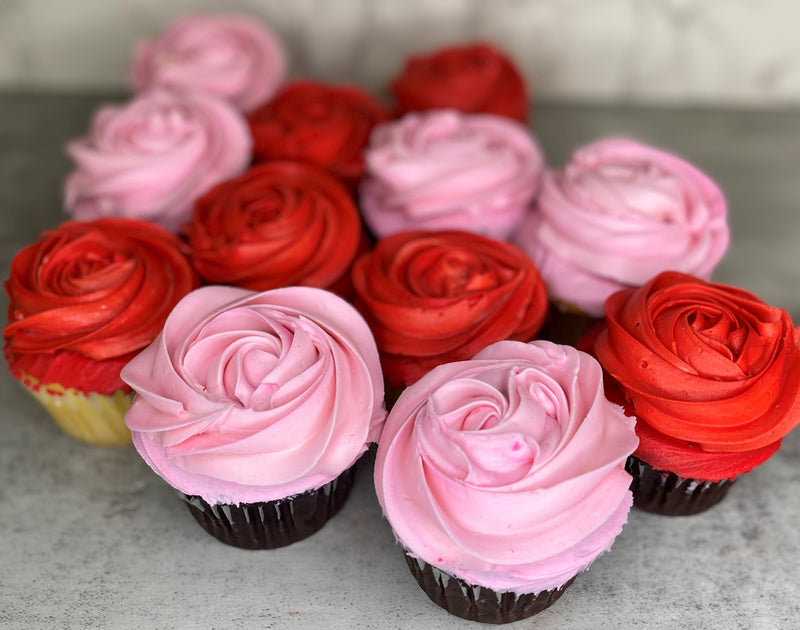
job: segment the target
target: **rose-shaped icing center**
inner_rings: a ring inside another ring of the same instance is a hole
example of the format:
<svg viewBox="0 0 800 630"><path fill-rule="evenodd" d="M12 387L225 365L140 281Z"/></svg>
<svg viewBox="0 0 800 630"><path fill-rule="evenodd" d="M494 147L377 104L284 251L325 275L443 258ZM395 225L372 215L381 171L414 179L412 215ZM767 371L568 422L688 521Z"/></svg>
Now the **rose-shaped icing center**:
<svg viewBox="0 0 800 630"><path fill-rule="evenodd" d="M293 285L314 286L333 289L344 294L349 288L348 272L358 252L362 237L360 218L355 204L346 188L324 171L302 163L274 162L255 166L239 177L220 184L197 201L192 221L185 228L190 256L195 267L203 278L211 283L230 284L256 290L263 290Z"/></svg>
<svg viewBox="0 0 800 630"><path fill-rule="evenodd" d="M176 93L163 90L146 91L122 106L108 106L100 109L95 116L88 137L68 143L67 150L76 167L65 182L64 197L66 209L77 220L89 220L109 216L141 219L155 222L173 231L190 216L195 199L219 182L239 174L249 163L251 143L244 118L227 103L216 98L194 93Z"/></svg>
<svg viewBox="0 0 800 630"><path fill-rule="evenodd" d="M538 188L544 160L535 142L523 126L498 116L483 114L463 114L450 110L406 115L398 121L379 125L372 134L366 154L367 176L361 188L362 212L372 231L380 237L411 229L441 230L448 229L476 232L495 238L505 239L522 219L527 207Z"/></svg>
<svg viewBox="0 0 800 630"><path fill-rule="evenodd" d="M196 276L181 250L181 243L176 237L157 226L139 221L112 218L86 222L66 222L54 230L43 233L38 241L20 251L12 260L9 280L4 284L9 297L9 323L3 332L11 368L33 376L45 383L58 382L64 386L82 389L87 376L93 383L92 390L107 393L126 386L119 379L119 370L132 352L139 350L154 339L172 307L197 284ZM69 353L69 360L63 361L53 353ZM108 369L98 368L96 362L107 362Z"/></svg>
<svg viewBox="0 0 800 630"><path fill-rule="evenodd" d="M720 190L708 177L680 158L657 149L628 140L607 139L585 147L575 153L563 171L546 173L535 209L524 222L515 240L532 258L544 276L552 297L576 306L594 316L601 316L604 299L617 290L641 285L661 271L677 270L707 279L727 248L729 236L726 220L726 203Z"/></svg>
<svg viewBox="0 0 800 630"><path fill-rule="evenodd" d="M542 325L547 310L547 298L543 283L531 261L518 249L506 243L467 232L428 232L418 231L397 234L381 239L372 252L362 255L354 264L352 277L357 297L355 304L369 322L380 350L386 379L394 385L409 384L436 365L444 362L469 358L488 344L504 339L531 340Z"/></svg>
<svg viewBox="0 0 800 630"><path fill-rule="evenodd" d="M249 111L265 102L273 96L285 78L286 62L282 46L273 33L263 25L242 16L226 15L193 15L182 17L158 38L138 43L130 69L131 82L136 90L142 90L156 86L205 93L228 100L240 110Z"/></svg>
<svg viewBox="0 0 800 630"><path fill-rule="evenodd" d="M504 116L526 123L528 106L525 83L521 75L510 59L496 47L483 43L476 43L445 48L426 55L412 57L406 63L399 76L392 82L391 87L399 114L404 114L410 111L451 108L467 113L486 113Z"/></svg>
<svg viewBox="0 0 800 630"><path fill-rule="evenodd" d="M206 287L190 294L172 311L159 337L123 369L123 378L138 393L126 417L136 448L153 469L175 487L189 495L199 495L210 503L246 503L279 499L324 485L347 469L379 435L384 419L382 379L375 345L367 326L354 309L338 297L318 289L294 287L259 293L228 287Z"/></svg>
<svg viewBox="0 0 800 630"><path fill-rule="evenodd" d="M606 303L607 329L596 339L595 350L601 363L621 388L639 419L663 435L692 444L698 460L704 462L702 451L740 453L738 471L728 471L727 476L748 470L773 453L782 437L800 421L800 339L786 311L769 306L755 296L734 287L712 284L678 272L663 272L637 290L630 289L616 293ZM721 464L717 458L709 458L708 470L693 470L695 476L711 480Z"/></svg>
<svg viewBox="0 0 800 630"><path fill-rule="evenodd" d="M608 549L625 521L631 504L629 475L624 471L625 460L637 444L632 421L604 398L600 366L591 357L572 348L544 342L498 342L481 351L473 360L442 365L405 390L391 411L377 450L375 480L379 501L398 539L410 553L471 583L502 591L535 592L559 587Z"/></svg>
<svg viewBox="0 0 800 630"><path fill-rule="evenodd" d="M377 100L359 88L345 85L332 85L311 81L296 81L286 85L272 101L252 112L248 118L254 142L254 153L256 161L287 160L304 162L326 169L353 189L364 174L363 151L369 140L370 132L375 125L389 119L389 114Z"/></svg>

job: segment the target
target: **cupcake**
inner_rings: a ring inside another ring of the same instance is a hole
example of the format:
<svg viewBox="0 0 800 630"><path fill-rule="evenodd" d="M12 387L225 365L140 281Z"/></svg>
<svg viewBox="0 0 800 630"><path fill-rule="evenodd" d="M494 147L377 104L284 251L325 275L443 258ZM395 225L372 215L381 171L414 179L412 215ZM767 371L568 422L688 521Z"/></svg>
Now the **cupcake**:
<svg viewBox="0 0 800 630"><path fill-rule="evenodd" d="M259 291L293 285L301 285L330 289L346 297L351 292L350 269L357 254L367 246L357 208L347 189L335 178L319 168L300 163L272 162L254 166L240 176L218 185L198 200L191 220L184 228L190 260L206 283L232 285Z"/></svg>
<svg viewBox="0 0 800 630"><path fill-rule="evenodd" d="M370 133L374 126L389 119L389 113L380 102L362 89L348 85L332 85L310 80L298 80L285 85L273 100L251 112L248 119L253 140L255 161L287 160L308 163L326 170L343 181L350 190L355 190L364 173L363 151L369 140Z"/></svg>
<svg viewBox="0 0 800 630"><path fill-rule="evenodd" d="M47 410L66 433L79 440L96 445L129 445L131 437L122 417L131 400L130 388L120 379L120 371L129 359L156 337L172 307L197 285L196 277L175 236L155 225L136 220L108 218L89 222L69 222L42 234L36 243L25 248L13 258L5 288L9 298L9 323L4 330L6 360L12 373Z"/></svg>
<svg viewBox="0 0 800 630"><path fill-rule="evenodd" d="M70 142L66 150L76 166L65 182L64 199L66 211L76 220L89 220L111 216L152 221L174 232L190 217L194 201L213 186L244 171L251 159L251 142L245 121L241 114L225 101L204 94L153 89L142 93L123 105L102 107L94 116L89 134L84 138Z"/></svg>
<svg viewBox="0 0 800 630"><path fill-rule="evenodd" d="M558 599L571 581L611 545L625 523L631 505L630 476L623 466L637 442L632 420L604 397L601 366L590 356L571 347L540 341L528 343L505 341L492 344L470 360L438 366L403 392L389 415L378 448L375 465L375 487L382 510L404 552L412 574L431 599L454 615L487 623L507 623L535 614Z"/></svg>
<svg viewBox="0 0 800 630"><path fill-rule="evenodd" d="M408 230L466 230L502 240L508 238L522 220L538 189L543 168L543 157L535 141L523 125L503 117L489 114L463 114L454 110L436 110L409 114L399 120L376 126L365 154L367 173L360 189L361 210L367 224L374 235L381 237Z"/></svg>
<svg viewBox="0 0 800 630"><path fill-rule="evenodd" d="M379 436L385 417L382 379L374 340L364 321L350 305L329 292L317 288L292 287L259 293L232 287L203 287L189 294L172 310L159 336L124 368L122 377L137 393L125 419L138 452L153 470L181 493L195 519L218 540L243 548L273 548L291 544L314 533L341 508L351 488L354 463Z"/></svg>
<svg viewBox="0 0 800 630"><path fill-rule="evenodd" d="M380 353L384 376L391 389L398 390L412 383L439 364L468 359L489 344L506 339L530 341L542 326L547 308L547 297L543 282L531 261L519 250L510 244L467 232L433 232L417 231L396 234L380 240L372 251L363 254L354 264L352 276L355 292L354 304L364 316L374 334Z"/></svg>
<svg viewBox="0 0 800 630"><path fill-rule="evenodd" d="M574 344L592 323L602 317L604 300L617 290L640 286L662 271L675 270L708 279L727 248L729 235L726 219L726 203L721 191L711 179L683 159L659 149L630 140L613 138L600 141L577 150L562 171L549 171L544 175L541 192L534 206L512 240L530 256L542 274L555 307L544 333L554 340Z"/></svg>
<svg viewBox="0 0 800 630"><path fill-rule="evenodd" d="M695 514L712 506L723 498L735 479L768 459L779 447L782 439L800 420L800 334L784 310L770 306L749 292L674 272L663 272L640 288L622 290L606 300L606 322L594 340L594 352L612 381L608 389L610 397L616 395L636 418L640 445L629 462L636 505L652 512L677 515Z"/></svg>
<svg viewBox="0 0 800 630"><path fill-rule="evenodd" d="M396 111L400 115L413 111L436 109L455 109L465 113L485 113L504 116L526 124L528 116L528 95L523 77L511 59L495 46L482 42L477 42L450 46L409 58L399 74L391 83L390 88L395 100Z"/></svg>
<svg viewBox="0 0 800 630"><path fill-rule="evenodd" d="M268 101L278 90L286 76L286 58L281 44L275 35L265 26L244 16L230 15L187 15L178 19L163 33L156 38L140 42L136 47L129 71L130 82L136 91L157 87L207 94L227 100L239 110L247 112Z"/></svg>

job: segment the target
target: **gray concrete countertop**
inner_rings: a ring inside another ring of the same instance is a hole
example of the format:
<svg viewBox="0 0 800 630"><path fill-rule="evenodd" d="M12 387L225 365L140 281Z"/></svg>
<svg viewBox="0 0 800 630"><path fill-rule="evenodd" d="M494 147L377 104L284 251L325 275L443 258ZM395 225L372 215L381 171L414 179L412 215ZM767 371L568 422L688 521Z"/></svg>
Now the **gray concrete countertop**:
<svg viewBox="0 0 800 630"><path fill-rule="evenodd" d="M371 483L371 461L361 466L353 493L341 512L317 534L288 548L272 551L244 551L219 543L200 528L171 489L152 473L132 448L110 449L86 446L66 437L5 370L0 377L0 628L301 628L305 629L418 628L433 630L480 627L448 615L428 600L412 578L377 503ZM786 629L800 627L800 431L793 433L771 460L739 480L723 503L702 515L680 518L659 517L634 510L612 550L581 575L554 606L538 616L506 627L549 629ZM715 279L751 290L772 304L786 308L800 322L800 209L800 112L755 112L548 105L537 107L535 129L551 162L559 165L579 145L608 134L628 134L683 154L717 179L729 197L734 241ZM18 249L61 221L60 186L69 165L62 151L63 142L84 133L101 96L0 95L0 276L7 279L10 260ZM8 307L3 294L0 313Z"/></svg>

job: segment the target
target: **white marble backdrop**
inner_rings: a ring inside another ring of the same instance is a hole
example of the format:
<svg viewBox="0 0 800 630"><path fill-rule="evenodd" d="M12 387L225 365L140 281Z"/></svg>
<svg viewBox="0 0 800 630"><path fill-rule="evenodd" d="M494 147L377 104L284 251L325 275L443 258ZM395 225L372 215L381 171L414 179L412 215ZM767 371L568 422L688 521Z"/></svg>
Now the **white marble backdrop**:
<svg viewBox="0 0 800 630"><path fill-rule="evenodd" d="M223 2L208 0L0 0L0 89L74 89L122 87L131 48L139 38L159 33L175 16L192 11L236 11L263 18L281 34L290 52L293 75L310 75L331 80L350 80L380 92L406 55L455 41L482 38L498 43L514 56L541 98L605 101L774 105L800 104L800 2L796 0L230 0Z"/></svg>

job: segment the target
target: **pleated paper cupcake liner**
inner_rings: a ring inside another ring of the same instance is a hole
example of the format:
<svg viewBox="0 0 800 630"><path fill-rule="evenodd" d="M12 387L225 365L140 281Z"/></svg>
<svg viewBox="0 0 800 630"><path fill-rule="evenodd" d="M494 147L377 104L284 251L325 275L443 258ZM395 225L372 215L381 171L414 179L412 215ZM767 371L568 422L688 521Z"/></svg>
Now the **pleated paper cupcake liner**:
<svg viewBox="0 0 800 630"><path fill-rule="evenodd" d="M716 482L683 478L671 472L656 470L645 462L631 455L627 460L626 469L633 477L631 488L636 507L658 514L674 516L687 516L703 512L721 502L736 479L726 479Z"/></svg>
<svg viewBox="0 0 800 630"><path fill-rule="evenodd" d="M78 440L92 445L105 446L123 446L131 444L131 434L124 421L124 414L130 406L133 396L132 392L115 391L111 396L94 392L85 393L73 388L66 388L57 383L39 384L31 377L25 377L23 384L26 388L49 413L54 420L65 433Z"/></svg>
<svg viewBox="0 0 800 630"><path fill-rule="evenodd" d="M323 527L325 523L339 511L349 494L353 484L355 465L335 479L319 488L280 500L245 504L210 504L198 496L182 495L196 521L209 533L226 544L247 549L273 549L289 545L308 537Z"/></svg>
<svg viewBox="0 0 800 630"><path fill-rule="evenodd" d="M499 624L514 622L534 615L546 609L558 600L575 578L571 579L560 588L528 594L517 594L513 592L499 592L489 588L471 584L406 553L405 557L408 567L420 586L432 601L450 613L461 618L484 623Z"/></svg>

